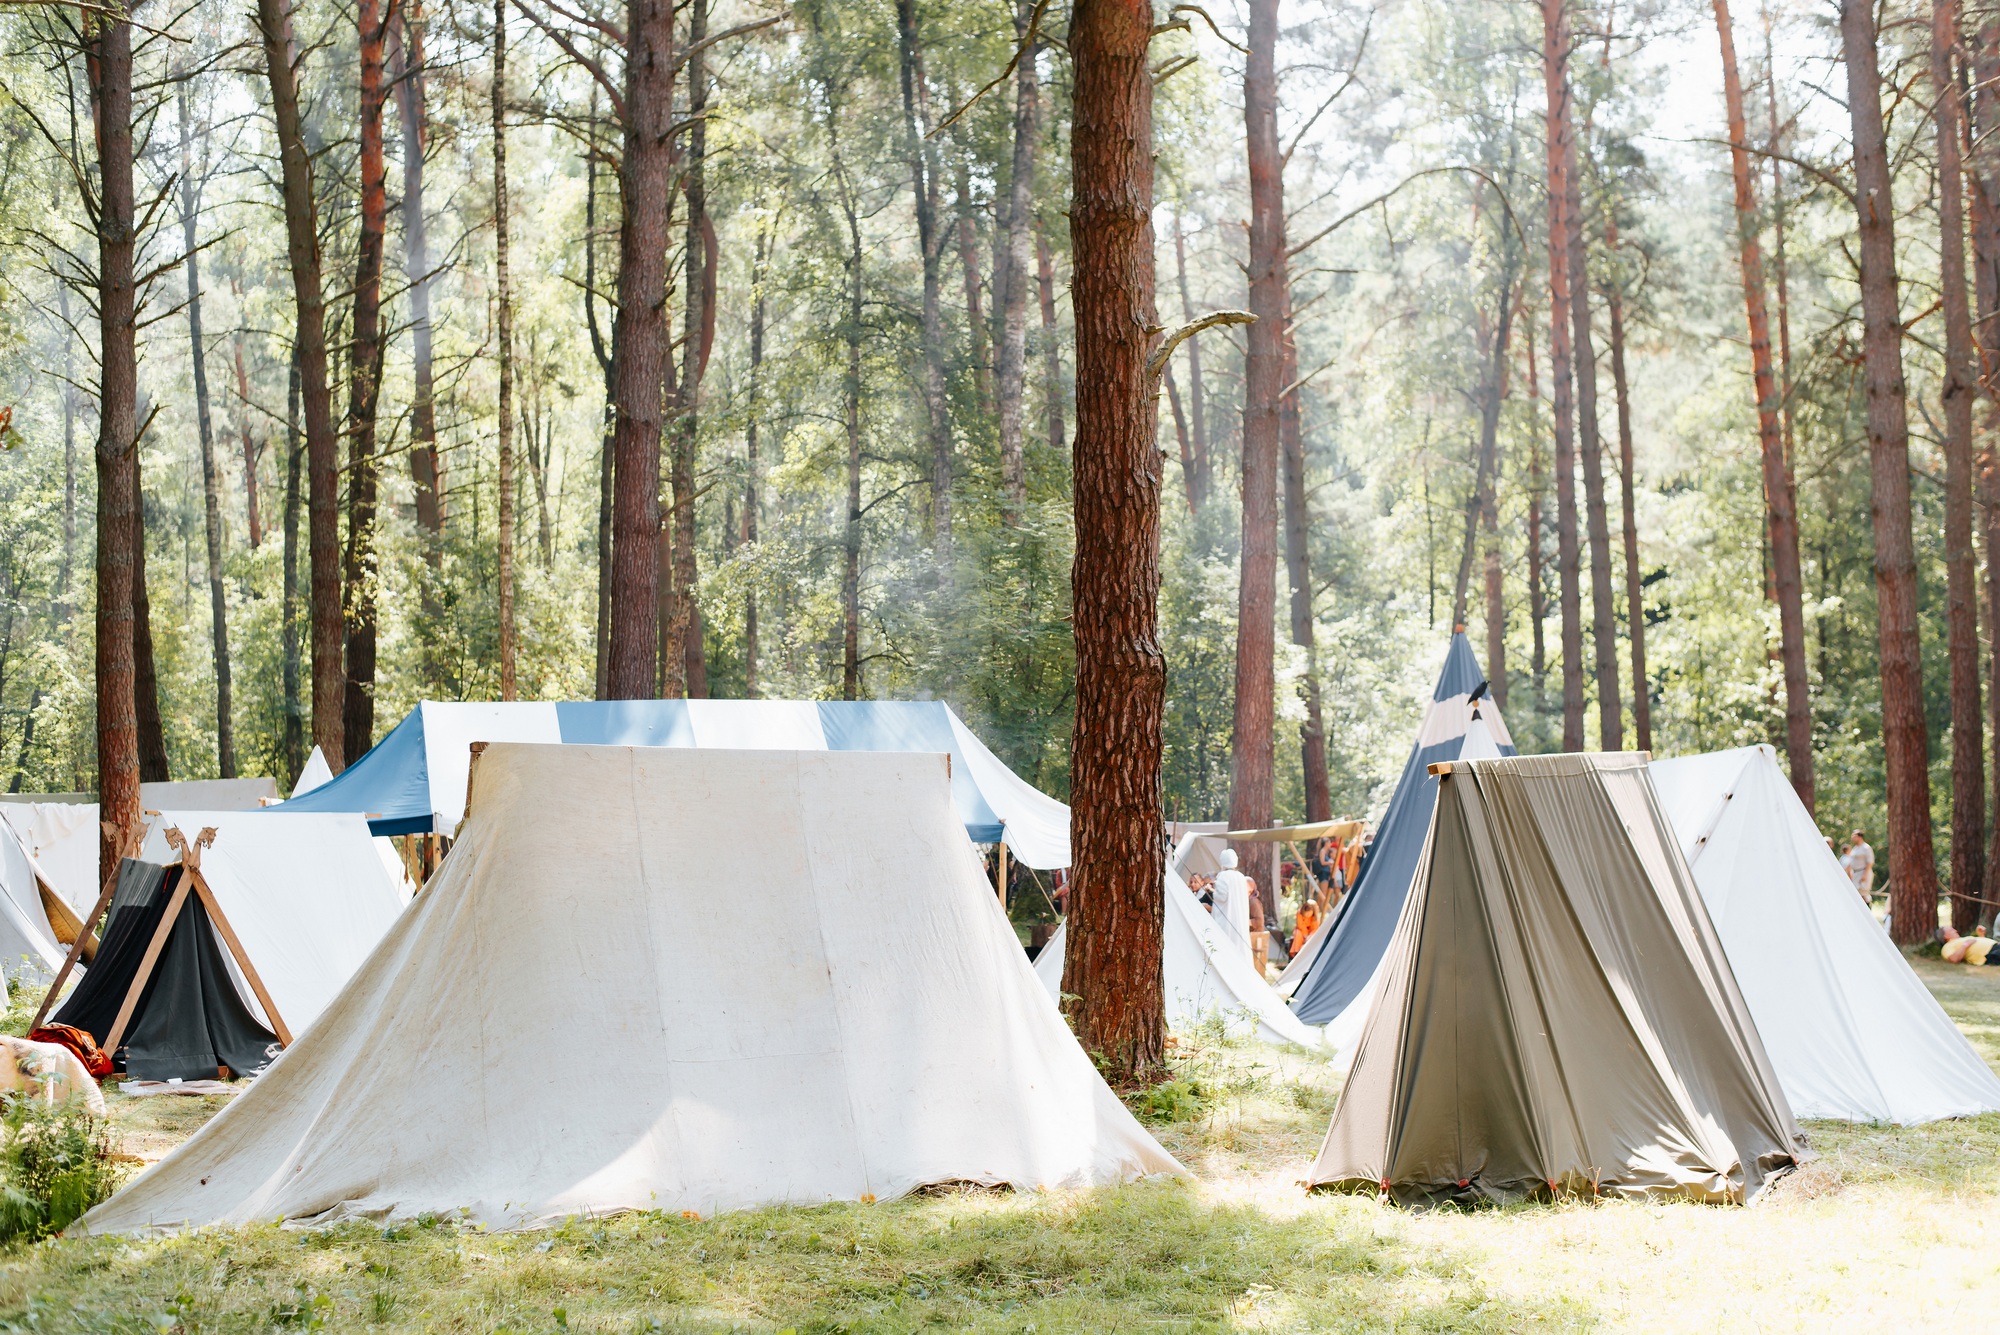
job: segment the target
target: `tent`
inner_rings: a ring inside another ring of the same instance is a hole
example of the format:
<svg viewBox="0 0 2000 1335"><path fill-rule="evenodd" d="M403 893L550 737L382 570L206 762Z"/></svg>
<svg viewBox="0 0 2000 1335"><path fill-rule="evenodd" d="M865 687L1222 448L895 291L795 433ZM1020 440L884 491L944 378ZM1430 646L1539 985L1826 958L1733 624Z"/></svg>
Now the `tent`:
<svg viewBox="0 0 2000 1335"><path fill-rule="evenodd" d="M465 809L469 747L475 740L738 749L905 751L951 755L951 792L968 836L979 844L1004 840L1018 860L1040 870L1069 866L1068 809L1014 775L941 701L637 700L583 702L421 703L371 750L331 780L284 804L286 809L365 812L376 835L430 831L449 834Z"/></svg>
<svg viewBox="0 0 2000 1335"><path fill-rule="evenodd" d="M1294 1016L1260 976L1242 947L1227 945L1213 920L1177 870L1202 837L1192 834L1184 836L1167 871L1162 967L1167 1017L1170 1027L1183 1029L1220 1015L1230 1033L1317 1047L1321 1036ZM1035 973L1051 997L1059 997L1066 946L1066 928L1060 925L1035 960Z"/></svg>
<svg viewBox="0 0 2000 1335"><path fill-rule="evenodd" d="M1484 693L1486 678L1462 629L1452 634L1445 660L1410 756L1351 889L1281 983L1289 989L1295 1011L1309 1024L1333 1024L1359 999L1364 1018L1370 982L1390 941L1421 854L1435 799L1436 779L1427 771L1430 764L1459 758L1469 746L1474 754L1514 755L1511 738L1496 706Z"/></svg>
<svg viewBox="0 0 2000 1335"><path fill-rule="evenodd" d="M49 885L47 877L12 826L0 821L0 974L7 984L24 983L46 985L60 968L68 947L82 930L79 918Z"/></svg>
<svg viewBox="0 0 2000 1335"><path fill-rule="evenodd" d="M627 1209L709 1212L766 1205L894 1197L939 1182L1081 1187L1182 1170L1111 1093L1038 985L969 845L941 755L717 751L493 743L473 767L468 814L440 871L313 1030L189 1141L87 1217L82 1229L98 1234L258 1220L404 1219L430 1211L506 1227ZM757 885L762 967L739 968L739 916L716 910L717 887Z"/></svg>
<svg viewBox="0 0 2000 1335"><path fill-rule="evenodd" d="M1386 1193L1401 1203L1509 1201L1560 1193L1748 1202L1803 1152L1802 1139L1639 754L1574 754L1460 762L1442 765L1434 818L1387 960L1380 999L1371 1013L1309 1184Z"/></svg>
<svg viewBox="0 0 2000 1335"><path fill-rule="evenodd" d="M1895 948L1858 895L1778 765L1772 747L1761 745L1652 763L1652 778L1794 1113L1801 1117L1908 1123L2000 1110L2000 1083Z"/></svg>
<svg viewBox="0 0 2000 1335"><path fill-rule="evenodd" d="M135 1078L151 1080L216 1079L221 1067L237 1075L264 1069L277 1053L281 1038L253 1015L241 997L224 957L224 939L186 868L127 859L122 864L95 961L53 1015L54 1022L87 1031Z"/></svg>

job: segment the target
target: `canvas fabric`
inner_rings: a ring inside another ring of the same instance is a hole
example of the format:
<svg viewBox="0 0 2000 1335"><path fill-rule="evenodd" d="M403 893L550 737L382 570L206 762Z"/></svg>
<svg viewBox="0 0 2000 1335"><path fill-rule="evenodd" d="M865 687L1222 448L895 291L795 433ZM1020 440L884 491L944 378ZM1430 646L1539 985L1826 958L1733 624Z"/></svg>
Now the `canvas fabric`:
<svg viewBox="0 0 2000 1335"><path fill-rule="evenodd" d="M102 1233L257 1220L396 1219L435 1211L503 1227L634 1208L694 1212L899 1195L938 1182L1080 1187L1181 1170L1110 1092L1036 983L953 810L943 755L716 750L492 744L475 767L469 814L444 865L331 1007L270 1071L179 1149L88 1216L83 1228ZM745 972L733 896L755 885L764 962Z"/></svg>
<svg viewBox="0 0 2000 1335"><path fill-rule="evenodd" d="M1799 1117L1908 1124L2000 1110L2000 1081L1948 1017L1866 907L1779 766L1773 748L1762 745L1652 763L1650 773L1792 1109Z"/></svg>
<svg viewBox="0 0 2000 1335"><path fill-rule="evenodd" d="M1562 755L1455 764L1441 783L1430 835L1384 970L1381 991L1309 1183L1385 1194L1406 1205L1452 1200L1506 1202L1553 1194L1684 1197L1709 1202L1748 1202L1803 1152L1803 1140L1638 755Z"/></svg>

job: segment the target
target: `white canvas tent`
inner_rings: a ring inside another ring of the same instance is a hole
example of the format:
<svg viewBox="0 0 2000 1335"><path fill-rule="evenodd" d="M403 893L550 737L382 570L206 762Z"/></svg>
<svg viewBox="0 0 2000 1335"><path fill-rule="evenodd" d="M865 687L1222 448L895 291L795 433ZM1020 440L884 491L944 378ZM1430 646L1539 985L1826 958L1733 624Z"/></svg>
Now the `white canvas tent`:
<svg viewBox="0 0 2000 1335"><path fill-rule="evenodd" d="M1909 1123L2000 1110L2000 1081L1971 1048L1868 912L1766 745L1655 762L1650 766L1654 787L1685 854L1787 1099L1798 1117Z"/></svg>
<svg viewBox="0 0 2000 1335"><path fill-rule="evenodd" d="M51 912L63 913L66 905L49 903L54 891L44 889L47 879L13 828L0 821L0 974L10 984L46 985L59 970L67 950L66 939L73 942L78 925L75 914L66 914L65 933L51 920Z"/></svg>
<svg viewBox="0 0 2000 1335"><path fill-rule="evenodd" d="M510 1226L626 1209L711 1212L771 1204L892 1197L948 1180L1053 1188L1183 1172L1112 1094L1038 987L962 829L943 755L492 744L474 765L468 814L445 864L324 1016L263 1077L174 1153L84 1220L97 1234L256 1220L388 1219L465 1210L474 1221ZM764 909L766 963L751 972L738 967L740 924L714 907L715 887L755 882Z"/></svg>
<svg viewBox="0 0 2000 1335"><path fill-rule="evenodd" d="M1255 1036L1269 1042L1320 1046L1321 1033L1297 1019L1257 972L1241 946L1228 946L1213 920L1176 870L1202 836L1188 833L1168 865L1162 963L1167 1021L1171 1028L1186 1028L1220 1014L1232 1034ZM1059 997L1067 930L1060 925L1035 960L1035 973L1050 996Z"/></svg>

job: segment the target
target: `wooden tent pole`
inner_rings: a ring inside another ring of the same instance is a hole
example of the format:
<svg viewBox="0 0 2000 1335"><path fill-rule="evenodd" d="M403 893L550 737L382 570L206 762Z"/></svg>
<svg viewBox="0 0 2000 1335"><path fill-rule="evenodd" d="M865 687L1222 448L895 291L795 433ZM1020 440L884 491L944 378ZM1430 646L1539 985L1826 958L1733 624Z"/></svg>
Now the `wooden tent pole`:
<svg viewBox="0 0 2000 1335"><path fill-rule="evenodd" d="M255 968L199 868L195 867L188 872L203 905L256 995L281 1043L288 1047L292 1044L292 1036Z"/></svg>
<svg viewBox="0 0 2000 1335"><path fill-rule="evenodd" d="M1006 891L1008 852L1004 837L996 843L996 870L995 879L996 895L1004 907L1006 903Z"/></svg>
<svg viewBox="0 0 2000 1335"><path fill-rule="evenodd" d="M94 929L106 913L115 894L123 861L137 853L140 840L133 835L143 835L143 821L136 831L123 830L109 822L103 822L105 828L121 839L120 856L112 873L104 882L99 898L67 953L65 961L45 995L30 1030L40 1028L52 1008L63 986L83 953L86 942L92 940Z"/></svg>
<svg viewBox="0 0 2000 1335"><path fill-rule="evenodd" d="M189 894L191 878L184 872L141 961L106 1040L99 1046L106 1055L115 1055L143 991Z"/></svg>

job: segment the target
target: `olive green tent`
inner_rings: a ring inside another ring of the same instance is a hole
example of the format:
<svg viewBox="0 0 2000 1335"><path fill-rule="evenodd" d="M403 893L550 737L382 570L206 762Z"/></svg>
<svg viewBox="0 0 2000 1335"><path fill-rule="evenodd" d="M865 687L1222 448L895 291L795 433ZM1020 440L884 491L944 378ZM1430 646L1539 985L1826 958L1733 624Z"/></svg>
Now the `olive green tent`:
<svg viewBox="0 0 2000 1335"><path fill-rule="evenodd" d="M1426 848L1391 946L1384 983L1308 1184L1388 1194L1400 1203L1507 1201L1559 1195L1677 1196L1712 1202L1747 1202L1803 1153L1803 1142L1696 887L1655 797L1642 754L1596 754L1445 762Z"/></svg>

